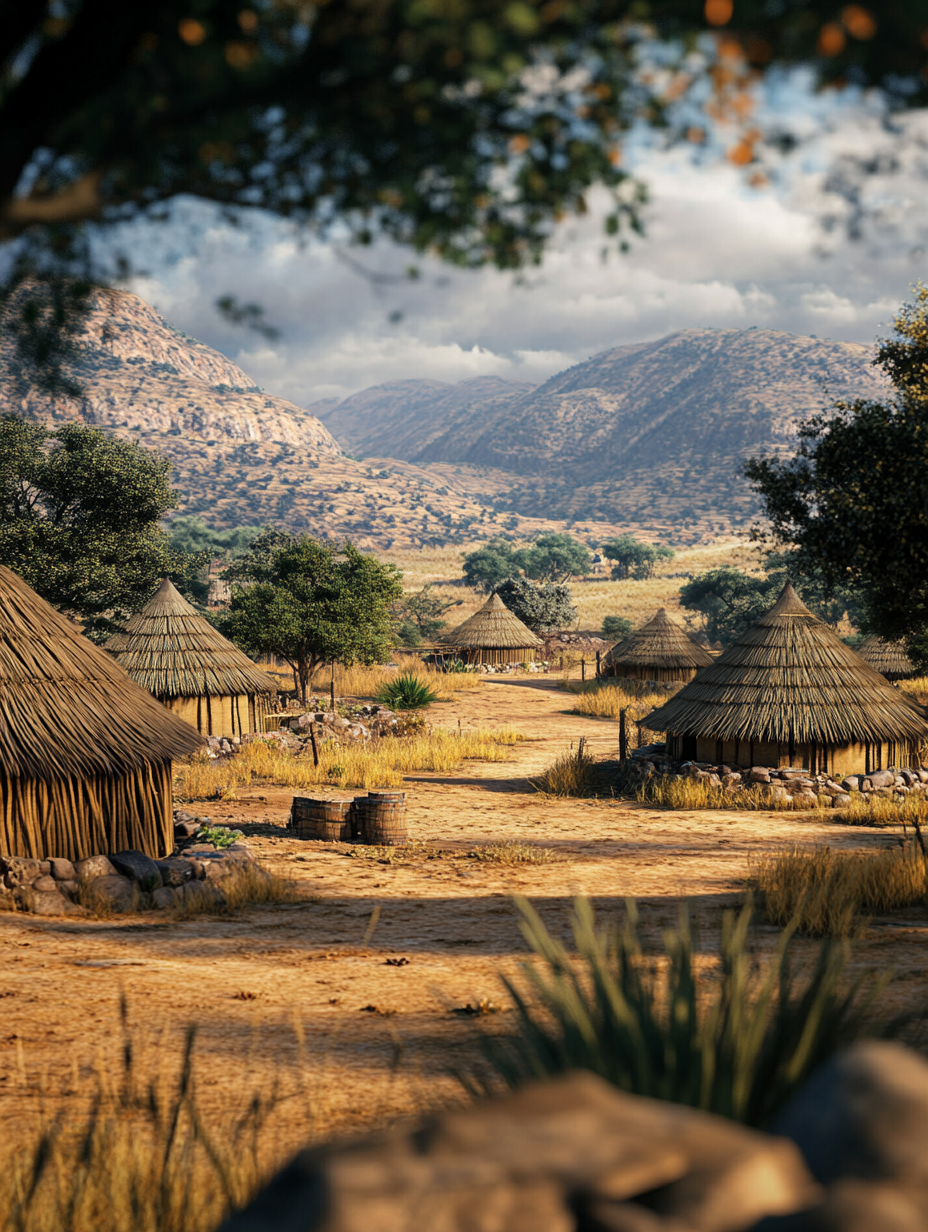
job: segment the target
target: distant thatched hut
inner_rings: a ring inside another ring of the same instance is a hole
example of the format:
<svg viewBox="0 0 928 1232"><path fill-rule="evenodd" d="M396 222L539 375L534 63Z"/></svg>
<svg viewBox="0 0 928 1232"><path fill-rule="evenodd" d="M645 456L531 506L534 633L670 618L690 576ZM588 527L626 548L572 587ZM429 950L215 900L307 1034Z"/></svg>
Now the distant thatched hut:
<svg viewBox="0 0 928 1232"><path fill-rule="evenodd" d="M0 853L36 858L61 857L73 859L129 849L140 850L156 858L168 855L173 847L171 761L194 751L202 742L200 735L131 681L107 654L80 635L76 627L36 594L11 570L0 566L0 791Z"/></svg>
<svg viewBox="0 0 928 1232"><path fill-rule="evenodd" d="M886 642L873 635L864 640L858 648L858 653L872 668L891 681L908 678L915 674L915 668L908 655L902 642Z"/></svg>
<svg viewBox="0 0 928 1232"><path fill-rule="evenodd" d="M245 655L223 636L180 595L170 580L165 578L148 604L126 625L124 647L115 655L118 663L136 683L151 692L163 705L207 735L228 737L256 731L278 686Z"/></svg>
<svg viewBox="0 0 928 1232"><path fill-rule="evenodd" d="M613 646L601 660L599 676L665 683L688 682L702 669L714 661L712 656L688 636L685 631L670 618L665 609L661 608L646 624Z"/></svg>
<svg viewBox="0 0 928 1232"><path fill-rule="evenodd" d="M928 724L903 696L804 606L788 583L775 605L671 700L647 717L646 726L666 733L669 756L742 765L801 766L812 772L847 774L916 762L918 745L928 737Z"/></svg>
<svg viewBox="0 0 928 1232"><path fill-rule="evenodd" d="M544 643L505 606L495 592L479 611L450 633L445 640L445 645L464 661L473 664L496 664L518 663L534 658L534 653Z"/></svg>

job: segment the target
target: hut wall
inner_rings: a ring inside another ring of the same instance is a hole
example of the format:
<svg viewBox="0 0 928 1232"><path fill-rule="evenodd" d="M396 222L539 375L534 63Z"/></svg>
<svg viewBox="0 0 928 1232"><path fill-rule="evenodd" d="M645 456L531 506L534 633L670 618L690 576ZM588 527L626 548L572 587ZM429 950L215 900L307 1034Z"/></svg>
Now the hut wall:
<svg viewBox="0 0 928 1232"><path fill-rule="evenodd" d="M262 695L258 696L242 694L235 695L192 697L159 697L159 701L176 715L192 725L202 734L223 737L239 736L259 730L260 721L269 708L269 699Z"/></svg>
<svg viewBox="0 0 928 1232"><path fill-rule="evenodd" d="M854 774L863 774L875 769L918 764L918 750L906 741L840 745L802 744L717 740L713 738L668 735L668 754L677 759L692 759L716 764L721 762L742 766L792 767L805 769L812 773L827 773L839 778Z"/></svg>
<svg viewBox="0 0 928 1232"><path fill-rule="evenodd" d="M600 675L604 677L642 681L653 681L657 683L689 683L698 673L699 667L677 667L673 668L624 664L607 664L601 670Z"/></svg>
<svg viewBox="0 0 928 1232"><path fill-rule="evenodd" d="M487 664L496 665L516 663L521 663L534 660L535 654L534 648L499 648L477 647L451 648L450 655L463 659L467 664Z"/></svg>
<svg viewBox="0 0 928 1232"><path fill-rule="evenodd" d="M50 782L5 776L1 777L2 807L0 814L0 852L35 859L58 857L77 860L93 855L137 849L156 859L168 856L173 848L173 836L171 762L146 766L128 775L95 777L88 779L66 778Z"/></svg>

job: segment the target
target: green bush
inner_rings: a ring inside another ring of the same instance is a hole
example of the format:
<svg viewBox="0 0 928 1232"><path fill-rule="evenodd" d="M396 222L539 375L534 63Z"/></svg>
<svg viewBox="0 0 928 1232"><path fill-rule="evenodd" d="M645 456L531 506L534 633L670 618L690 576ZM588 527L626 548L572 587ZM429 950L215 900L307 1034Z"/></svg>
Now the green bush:
<svg viewBox="0 0 928 1232"><path fill-rule="evenodd" d="M619 616L609 615L604 618L602 625L602 632L604 636L614 638L620 640L628 636L632 631L634 627L632 621L627 618Z"/></svg>
<svg viewBox="0 0 928 1232"><path fill-rule="evenodd" d="M378 702L395 710L417 710L427 707L439 699L439 694L414 673L404 673L382 687L375 696Z"/></svg>
<svg viewBox="0 0 928 1232"><path fill-rule="evenodd" d="M752 907L724 916L718 972L695 960L691 922L685 909L676 929L664 932L665 962L642 956L634 903L627 904L627 921L622 929L598 929L588 900L576 899L573 923L576 957L550 936L534 909L521 898L522 932L541 962L523 963L521 982L502 977L518 1016L515 1035L483 1037L484 1061L457 1075L469 1090L482 1093L579 1068L592 1071L627 1092L686 1104L755 1125L764 1125L825 1059L867 1029L868 1016L890 977L863 976L846 986L847 945L830 939L819 944L815 965L805 978L797 978L789 963L794 928L783 931L773 956L764 965L751 958L749 942ZM896 1033L902 1021L886 1024L881 1034Z"/></svg>
<svg viewBox="0 0 928 1232"><path fill-rule="evenodd" d="M197 832L197 841L211 843L218 849L228 848L236 841L244 837L243 832L220 826L203 826Z"/></svg>

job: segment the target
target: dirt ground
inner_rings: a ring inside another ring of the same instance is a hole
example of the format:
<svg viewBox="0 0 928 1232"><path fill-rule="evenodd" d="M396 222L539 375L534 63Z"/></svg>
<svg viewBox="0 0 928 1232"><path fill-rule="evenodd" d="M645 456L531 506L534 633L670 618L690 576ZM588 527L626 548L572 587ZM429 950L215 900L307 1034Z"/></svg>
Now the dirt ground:
<svg viewBox="0 0 928 1232"><path fill-rule="evenodd" d="M535 791L528 779L581 737L602 757L616 751L616 725L567 713L572 701L552 679L496 679L431 710L431 721L451 726L514 724L527 738L504 764L467 763L452 775L413 775L405 783L411 835L443 849L471 850L482 842L515 839L556 851L554 863L502 866L471 859L419 859L389 863L353 856L348 845L299 841L284 831L291 795L268 787L241 791L239 801L195 806L212 820L244 829L266 867L299 881L314 898L298 905L252 909L236 917L167 922L154 915L103 921L75 921L0 914L0 1117L5 1125L33 1123L39 1102L84 1101L95 1074L115 1074L121 1050L120 999L124 995L139 1047L170 1067L189 1023L198 1025L199 1090L215 1112L253 1086L279 1083L293 1113L278 1129L287 1148L309 1132L325 1134L381 1123L459 1091L448 1071L473 1045L475 1028L507 1022L500 973L515 974L526 953L512 896L527 895L556 935L567 937L572 896L588 894L602 917L617 918L629 896L639 902L645 938L656 946L661 928L675 920L683 899L694 907L704 950L713 950L723 909L739 903L750 856L797 843L868 848L898 841L892 832L838 826L818 817L740 812L669 812L619 801L549 801ZM854 947L854 966L898 969L885 1003L886 1012L920 1007L926 998L928 915L921 908L874 922ZM502 1008L495 1018L458 1012L483 1000ZM772 945L776 930L760 928L759 946Z"/></svg>

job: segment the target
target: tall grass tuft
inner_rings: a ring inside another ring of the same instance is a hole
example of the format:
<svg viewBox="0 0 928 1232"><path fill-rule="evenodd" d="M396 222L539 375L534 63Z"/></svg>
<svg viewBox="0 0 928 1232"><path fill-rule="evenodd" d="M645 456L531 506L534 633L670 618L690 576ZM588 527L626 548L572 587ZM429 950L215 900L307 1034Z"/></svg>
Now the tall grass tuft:
<svg viewBox="0 0 928 1232"><path fill-rule="evenodd" d="M750 880L769 923L781 926L791 921L798 930L810 936L847 938L862 930L867 912L885 913L922 902L928 892L928 869L923 855L913 842L904 846L873 852L835 852L826 847L800 849L759 857L750 864Z"/></svg>
<svg viewBox="0 0 928 1232"><path fill-rule="evenodd" d="M312 754L290 752L271 740L250 742L229 760L212 762L195 758L175 765L175 796L186 801L218 799L233 793L236 787L254 784L267 784L300 788L325 787L365 788L400 786L405 774L421 771L449 772L468 759L499 762L509 759L507 749L524 738L513 727L502 724L495 728L457 732L437 727L403 738L387 738L345 748L324 744L319 751L319 766L313 764Z"/></svg>
<svg viewBox="0 0 928 1232"><path fill-rule="evenodd" d="M928 835L928 802L922 797L910 795L900 801L878 796L868 803L862 795L854 793L849 804L843 808L834 810L831 819L839 824L879 827L919 827Z"/></svg>
<svg viewBox="0 0 928 1232"><path fill-rule="evenodd" d="M708 810L712 809L760 811L792 811L792 800L772 802L762 785L730 793L703 780L667 775L659 775L640 786L635 793L637 800L650 806L679 810Z"/></svg>
<svg viewBox="0 0 928 1232"><path fill-rule="evenodd" d="M642 956L634 904L628 904L627 920L622 930L598 928L588 900L575 900L573 923L576 958L549 934L535 910L523 899L519 901L523 933L541 963L523 963L521 982L502 978L516 1009L518 1029L514 1036L486 1036L483 1042L486 1069L476 1065L458 1076L469 1090L484 1092L579 1068L591 1070L627 1092L691 1105L757 1126L765 1124L826 1058L867 1029L873 1008L888 979L865 975L846 987L847 948L841 942L823 941L807 978L797 978L789 962L793 928L785 930L766 965L750 957L750 904L738 915L727 913L723 923L718 973L705 974L696 958L690 920L684 910L677 928L664 933L665 960L658 965ZM892 1023L882 1033L891 1033L902 1024Z"/></svg>
<svg viewBox="0 0 928 1232"><path fill-rule="evenodd" d="M533 785L540 793L560 798L569 797L587 797L596 794L601 784L601 773L595 758L586 752L585 739L581 738L576 749L560 755L535 779L531 780Z"/></svg>
<svg viewBox="0 0 928 1232"><path fill-rule="evenodd" d="M644 685L638 686L629 681L619 682L605 678L578 685L572 681L568 690L576 694L576 700L571 712L592 717L618 719L622 709L627 710L629 723L640 721L655 708L664 704L671 694L664 691L658 692Z"/></svg>

